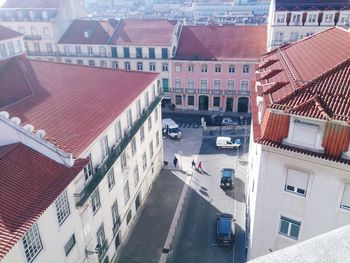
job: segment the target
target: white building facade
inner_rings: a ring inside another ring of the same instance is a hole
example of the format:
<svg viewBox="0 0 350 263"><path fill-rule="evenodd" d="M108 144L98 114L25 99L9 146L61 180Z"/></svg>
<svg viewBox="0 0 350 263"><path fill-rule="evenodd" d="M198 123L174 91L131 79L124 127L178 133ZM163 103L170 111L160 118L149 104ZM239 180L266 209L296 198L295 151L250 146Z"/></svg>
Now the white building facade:
<svg viewBox="0 0 350 263"><path fill-rule="evenodd" d="M25 54L23 39L23 35L0 25L0 60L6 59L11 57L20 55Z"/></svg>

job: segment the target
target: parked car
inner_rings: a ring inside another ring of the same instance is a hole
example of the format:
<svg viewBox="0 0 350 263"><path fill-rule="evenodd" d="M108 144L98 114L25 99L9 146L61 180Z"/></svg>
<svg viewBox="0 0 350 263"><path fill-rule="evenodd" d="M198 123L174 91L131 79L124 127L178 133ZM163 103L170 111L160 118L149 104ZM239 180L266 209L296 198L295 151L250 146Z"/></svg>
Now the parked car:
<svg viewBox="0 0 350 263"><path fill-rule="evenodd" d="M220 245L230 245L233 243L235 231L235 227L234 223L235 221L232 214L221 214L217 219L217 239Z"/></svg>
<svg viewBox="0 0 350 263"><path fill-rule="evenodd" d="M224 168L221 172L221 177L220 186L224 188L232 188L234 187L235 175L235 170L231 168Z"/></svg>
<svg viewBox="0 0 350 263"><path fill-rule="evenodd" d="M234 121L230 118L229 118L226 117L222 119L222 121L221 125L225 126L228 125L238 125L239 123L235 121Z"/></svg>
<svg viewBox="0 0 350 263"><path fill-rule="evenodd" d="M237 148L241 146L241 142L240 139L237 139L233 142L231 138L229 137L217 137L216 142L216 146L218 149L227 148Z"/></svg>
<svg viewBox="0 0 350 263"><path fill-rule="evenodd" d="M212 116L208 116L204 117L204 119L206 123L207 126L221 126L223 118L221 115L210 115Z"/></svg>

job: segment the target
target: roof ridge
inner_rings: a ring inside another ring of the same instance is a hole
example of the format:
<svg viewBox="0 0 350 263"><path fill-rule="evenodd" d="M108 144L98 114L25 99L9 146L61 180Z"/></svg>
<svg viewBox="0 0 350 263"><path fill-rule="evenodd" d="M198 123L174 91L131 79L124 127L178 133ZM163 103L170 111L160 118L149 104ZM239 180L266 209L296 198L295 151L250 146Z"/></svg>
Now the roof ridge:
<svg viewBox="0 0 350 263"><path fill-rule="evenodd" d="M320 98L317 94L314 99L314 102L316 106L324 117L328 120L331 120L332 119L324 107L322 102L323 102L321 98Z"/></svg>
<svg viewBox="0 0 350 263"><path fill-rule="evenodd" d="M297 79L294 73L295 71L297 73L295 69L293 63L292 66L288 63L289 59L287 55L285 56L280 48L278 48L277 51L277 55L280 59L280 60L284 65L286 69L285 71L288 78L289 79L292 86L294 90L297 90L299 85L296 81ZM288 62L287 60L288 58ZM294 68L294 72L293 71Z"/></svg>
<svg viewBox="0 0 350 263"><path fill-rule="evenodd" d="M112 43L111 44L113 37L114 39L114 35L115 35L117 30L120 26L121 23L125 23L124 19L120 19L115 27L108 40L107 41L107 45L111 45Z"/></svg>

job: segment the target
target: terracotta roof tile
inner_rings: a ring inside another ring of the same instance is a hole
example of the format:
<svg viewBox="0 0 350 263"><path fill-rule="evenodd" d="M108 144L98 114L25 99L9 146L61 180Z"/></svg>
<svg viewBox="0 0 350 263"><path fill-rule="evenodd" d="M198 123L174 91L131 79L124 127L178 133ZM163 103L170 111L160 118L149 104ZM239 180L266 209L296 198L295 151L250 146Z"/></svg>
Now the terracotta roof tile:
<svg viewBox="0 0 350 263"><path fill-rule="evenodd" d="M0 25L0 41L5 40L6 40L22 36L22 34L18 32L8 28Z"/></svg>
<svg viewBox="0 0 350 263"><path fill-rule="evenodd" d="M30 60L22 58L16 60L3 69L2 78L11 80L24 77L32 90L34 94L19 101L0 108L9 112L11 116L17 116L21 119L23 124L30 123L37 129L46 129L46 139L78 157L131 103L142 92L157 78L158 74L142 72L135 72L68 64L54 63ZM11 90L6 86L0 86L0 102L3 90ZM9 82L5 82L9 85L14 86ZM14 66L17 70L11 70Z"/></svg>
<svg viewBox="0 0 350 263"><path fill-rule="evenodd" d="M17 143L0 147L0 182L0 205L1 209L0 220L0 260L13 247L31 226L40 216L54 201L65 188L73 181L75 177L83 168L87 164L88 160L76 160L75 165L70 168L58 163L20 143Z"/></svg>
<svg viewBox="0 0 350 263"><path fill-rule="evenodd" d="M249 59L256 60L261 55L266 52L266 26L187 26L183 26L175 58L181 60L221 60L244 59Z"/></svg>
<svg viewBox="0 0 350 263"><path fill-rule="evenodd" d="M116 24L115 20L111 22L106 21L88 20L74 20L59 41L58 44L107 44L114 31ZM86 38L85 34L89 35Z"/></svg>
<svg viewBox="0 0 350 263"><path fill-rule="evenodd" d="M110 44L121 45L158 46L170 46L172 43L172 39L176 26L177 22L173 20L159 19L122 19L119 23L116 30L113 35L109 43Z"/></svg>

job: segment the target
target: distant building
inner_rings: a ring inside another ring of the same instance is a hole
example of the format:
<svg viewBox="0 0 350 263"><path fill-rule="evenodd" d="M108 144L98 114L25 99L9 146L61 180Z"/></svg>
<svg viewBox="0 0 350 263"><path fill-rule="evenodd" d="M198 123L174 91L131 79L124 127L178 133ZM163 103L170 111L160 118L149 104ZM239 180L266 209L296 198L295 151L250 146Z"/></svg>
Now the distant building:
<svg viewBox="0 0 350 263"><path fill-rule="evenodd" d="M17 56L23 54L25 54L23 40L23 35L15 31L0 25L0 60L6 59L11 57L13 56Z"/></svg>
<svg viewBox="0 0 350 263"><path fill-rule="evenodd" d="M267 51L264 41L266 40L266 26L248 27L250 26L183 26L178 47L175 57L171 62L171 88L163 92L170 92L172 101L177 108L188 109L221 111L234 112L249 112L250 99L249 98L250 93L249 89L251 81L255 80L255 65L259 56Z"/></svg>
<svg viewBox="0 0 350 263"><path fill-rule="evenodd" d="M341 28L333 27L290 45L275 50L262 56L257 69L257 83L251 88L252 130L249 154L247 200L248 259L252 259L300 242L350 223L350 95L349 91L350 75L350 32Z"/></svg>
<svg viewBox="0 0 350 263"><path fill-rule="evenodd" d="M107 69L76 65L29 60L22 56L1 61L0 66L0 157L0 212L1 216L0 225L1 236L0 251L1 262L36 262L81 262L85 261L101 262L112 261L129 230L163 164L163 148L161 127L160 92L157 83L158 74Z"/></svg>
<svg viewBox="0 0 350 263"><path fill-rule="evenodd" d="M270 4L268 23L268 31L267 44L268 50L274 49L283 44L288 43L293 43L305 37L306 37L330 27L337 26L350 27L350 4L348 0L336 0L332 1L312 0L272 0Z"/></svg>

